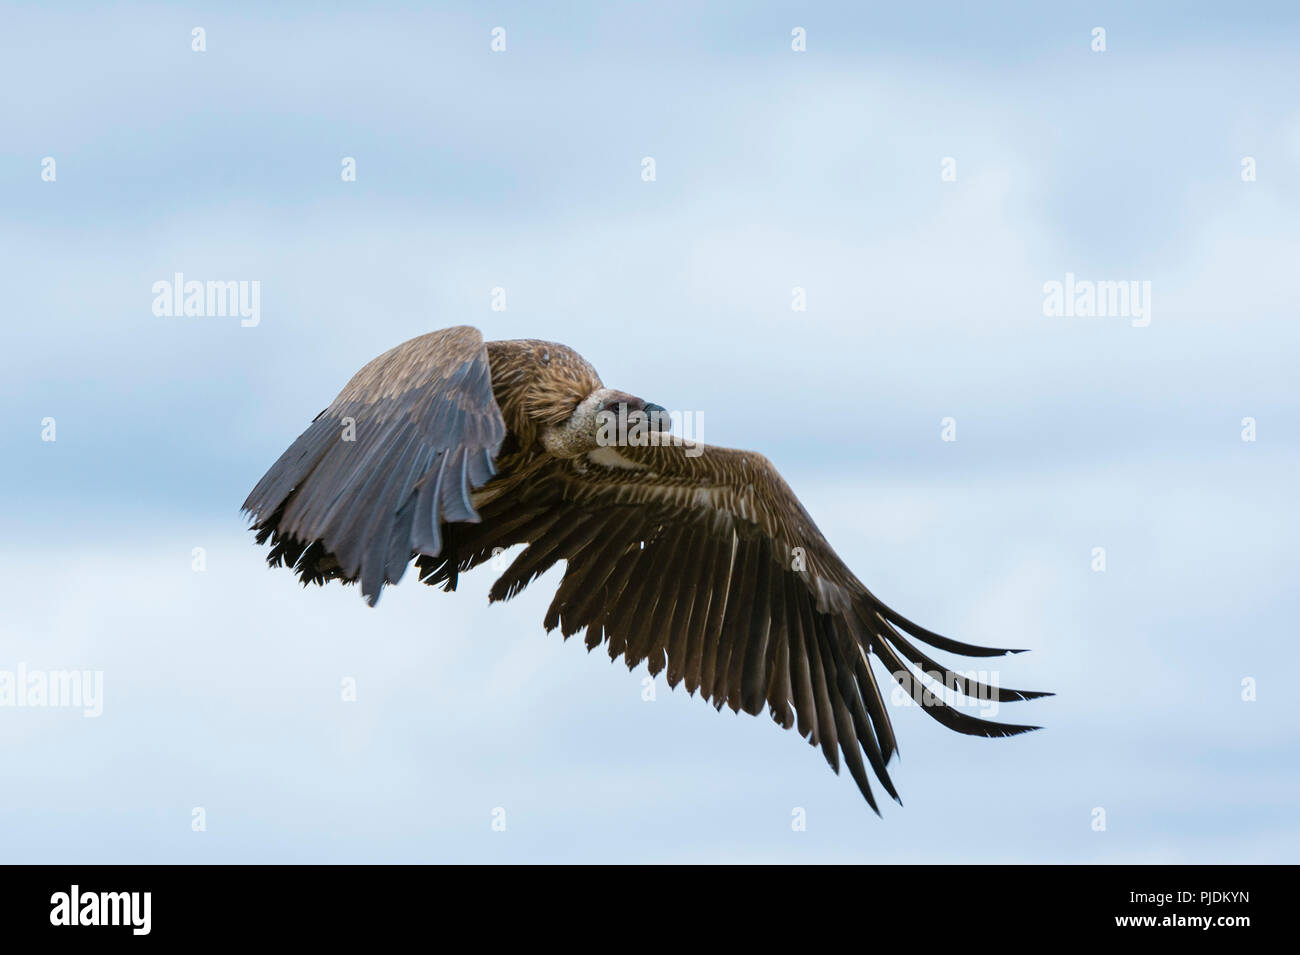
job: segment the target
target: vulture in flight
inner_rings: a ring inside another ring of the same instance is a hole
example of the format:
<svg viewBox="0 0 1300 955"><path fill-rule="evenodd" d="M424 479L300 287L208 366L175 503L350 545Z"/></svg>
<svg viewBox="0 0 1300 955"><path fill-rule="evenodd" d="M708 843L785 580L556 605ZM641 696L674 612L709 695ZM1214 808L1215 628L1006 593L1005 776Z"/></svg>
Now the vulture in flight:
<svg viewBox="0 0 1300 955"><path fill-rule="evenodd" d="M980 720L931 692L931 682L979 700L1016 701L1047 695L980 684L936 662L922 646L980 658L1018 651L977 647L928 631L881 602L846 568L774 466L759 453L700 445L670 432L663 408L604 385L590 364L565 345L536 340L484 341L478 329L462 325L416 337L368 362L261 478L244 503L259 544L270 544L269 565L291 567L304 583L356 582L372 606L385 585L398 582L413 559L421 581L453 591L462 573L517 543L527 545L490 589L491 601L508 599L561 560L566 568L543 624L568 637L582 630L589 651L606 642L610 657L640 664L720 707L770 716L820 748L837 774L842 758L865 799L877 813L866 764L893 799L900 799L886 769L896 750L895 735L870 658L873 654L928 715L959 733L998 738L1038 728Z"/></svg>

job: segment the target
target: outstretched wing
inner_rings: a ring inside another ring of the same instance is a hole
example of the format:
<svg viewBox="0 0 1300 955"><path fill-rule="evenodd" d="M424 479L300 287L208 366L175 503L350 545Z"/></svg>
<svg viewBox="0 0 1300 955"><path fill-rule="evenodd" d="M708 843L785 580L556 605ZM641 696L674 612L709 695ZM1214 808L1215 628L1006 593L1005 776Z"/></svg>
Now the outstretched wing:
<svg viewBox="0 0 1300 955"><path fill-rule="evenodd" d="M413 553L436 554L441 550L441 528L455 522L480 520L471 502L472 489L490 481L506 428L494 397L486 347L478 330L463 325L427 334L401 344L368 363L263 476L242 506L253 517L258 543L272 542L269 563L293 566L305 581L359 580L364 598L374 605L384 584L399 581Z"/></svg>
<svg viewBox="0 0 1300 955"><path fill-rule="evenodd" d="M894 732L868 656L873 653L931 716L960 733L1007 737L1036 727L987 722L946 704L913 671L919 668L967 696L1004 701L1028 699L1047 694L990 687L969 680L936 663L909 638L967 655L991 656L1013 651L975 647L924 630L877 600L844 566L780 475L762 455L686 443L667 434L650 446L605 448L583 459L556 462L519 483L486 489L478 494L482 523L449 527L443 553L417 561L424 581L454 589L459 573L491 557L494 548L529 544L492 587L491 599L508 599L561 559L567 566L544 623L548 631L558 626L566 638L583 629L589 650L606 641L611 659L621 655L631 668L646 660L652 675L664 670L671 687L681 682L715 704L758 715L765 707L784 728L797 727L838 773L841 754L864 797L876 809L863 758L892 797L899 798L885 768L896 749Z"/></svg>

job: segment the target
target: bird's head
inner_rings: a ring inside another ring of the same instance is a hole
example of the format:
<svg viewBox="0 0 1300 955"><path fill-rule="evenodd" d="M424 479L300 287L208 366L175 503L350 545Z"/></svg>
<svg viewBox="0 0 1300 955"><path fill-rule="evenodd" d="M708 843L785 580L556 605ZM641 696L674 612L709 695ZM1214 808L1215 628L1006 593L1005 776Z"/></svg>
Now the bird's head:
<svg viewBox="0 0 1300 955"><path fill-rule="evenodd" d="M548 452L557 457L570 458L604 447L615 447L635 442L648 443L647 436L652 433L670 431L671 423L669 413L663 407L622 391L601 387L581 400L567 419L542 431L542 441Z"/></svg>

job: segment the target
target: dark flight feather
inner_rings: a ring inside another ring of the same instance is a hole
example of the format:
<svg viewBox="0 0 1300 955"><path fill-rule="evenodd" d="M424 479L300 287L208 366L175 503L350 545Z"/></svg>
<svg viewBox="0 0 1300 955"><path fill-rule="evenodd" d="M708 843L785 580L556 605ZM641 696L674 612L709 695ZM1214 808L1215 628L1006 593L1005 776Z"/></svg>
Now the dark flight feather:
<svg viewBox="0 0 1300 955"><path fill-rule="evenodd" d="M532 340L485 343L475 328L457 327L415 338L368 363L265 474L244 502L259 544L269 544L268 563L292 568L304 583L357 582L369 604L415 560L420 580L455 591L461 574L513 545L525 545L490 588L491 601L509 599L557 564L565 568L542 623L567 638L581 631L589 651L604 642L611 657L648 670L721 707L769 717L816 745L837 774L843 764L872 810L879 812L869 781L873 774L892 798L900 798L886 768L898 748L889 712L871 663L873 655L932 718L962 734L1009 737L1037 727L990 722L948 705L931 690L927 680L969 698L1010 703L1051 694L989 686L936 661L913 640L943 651L978 657L1020 652L965 644L919 626L878 600L843 564L771 463L755 453L697 445L666 435L644 446L619 446L614 458L553 454L543 436L568 420L580 403L603 386L592 367L565 345Z"/></svg>

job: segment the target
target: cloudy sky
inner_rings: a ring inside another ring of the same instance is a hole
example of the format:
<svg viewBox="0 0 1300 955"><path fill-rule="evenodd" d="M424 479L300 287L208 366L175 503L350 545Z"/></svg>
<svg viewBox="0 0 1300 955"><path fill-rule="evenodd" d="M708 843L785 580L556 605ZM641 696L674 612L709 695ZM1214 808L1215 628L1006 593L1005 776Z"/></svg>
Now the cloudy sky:
<svg viewBox="0 0 1300 955"><path fill-rule="evenodd" d="M1 327L0 669L103 671L103 712L0 706L0 859L43 862L430 861L1295 862L1300 854L1300 703L1296 703L1300 332L1300 13L1286 3L618 4L323 7L251 4L4 5L0 53L0 267L8 314ZM507 604L488 607L486 567L452 597L407 580L368 610L353 587L303 591L286 572L266 569L237 509L261 473L365 360L414 334L467 322L491 338L548 337L579 349L612 385L703 416L705 441L763 451L780 468L844 559L877 595L923 625L973 642L1033 649L995 662L1002 684L1056 690L1054 699L1004 706L998 717L1047 727L1011 741L963 738L900 706L899 806L877 819L811 747L767 721L712 709L624 667L540 627L558 571ZM186 279L260 282L260 319L155 316L154 282ZM1076 280L1150 282L1150 319L1046 316L1044 285Z"/></svg>

